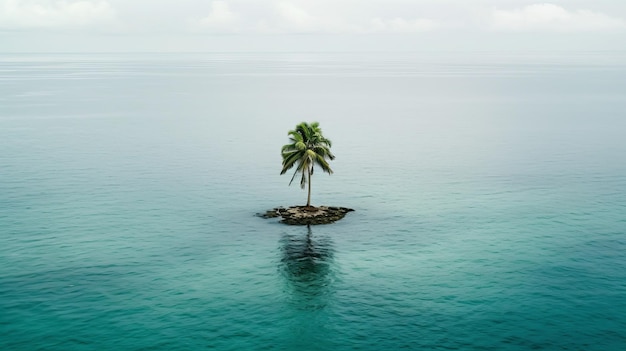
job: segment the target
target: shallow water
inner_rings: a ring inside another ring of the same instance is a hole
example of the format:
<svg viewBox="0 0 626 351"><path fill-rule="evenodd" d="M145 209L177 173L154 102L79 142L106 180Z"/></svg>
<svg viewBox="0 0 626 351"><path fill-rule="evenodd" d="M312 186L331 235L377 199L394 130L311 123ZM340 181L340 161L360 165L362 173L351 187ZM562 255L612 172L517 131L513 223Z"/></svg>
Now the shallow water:
<svg viewBox="0 0 626 351"><path fill-rule="evenodd" d="M396 350L623 350L626 345L626 119L626 67L623 53L465 54L314 54L310 53L161 55L0 55L0 350L190 350ZM356 208L344 220L328 226L291 227L253 215L275 206L305 203L307 194L280 176L280 146L287 142L286 132L303 120L317 120L333 143L335 175L316 174L313 179L313 203Z"/></svg>

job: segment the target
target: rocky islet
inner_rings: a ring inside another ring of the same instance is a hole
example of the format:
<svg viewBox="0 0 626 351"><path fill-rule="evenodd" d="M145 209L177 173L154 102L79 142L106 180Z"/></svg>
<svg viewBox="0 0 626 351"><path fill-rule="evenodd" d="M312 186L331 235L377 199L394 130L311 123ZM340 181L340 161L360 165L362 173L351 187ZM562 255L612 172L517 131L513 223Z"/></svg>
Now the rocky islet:
<svg viewBox="0 0 626 351"><path fill-rule="evenodd" d="M290 225L306 225L329 224L344 218L347 213L354 211L353 209L343 207L325 206L314 207L310 206L294 206L286 208L279 207L269 210L259 215L264 218L274 218L281 217L281 222Z"/></svg>

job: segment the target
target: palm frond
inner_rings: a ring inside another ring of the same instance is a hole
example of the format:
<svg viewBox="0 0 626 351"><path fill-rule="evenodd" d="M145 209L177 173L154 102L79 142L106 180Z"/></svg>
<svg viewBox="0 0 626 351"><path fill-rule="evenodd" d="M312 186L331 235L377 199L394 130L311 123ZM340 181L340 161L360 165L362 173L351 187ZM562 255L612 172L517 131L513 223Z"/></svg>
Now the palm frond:
<svg viewBox="0 0 626 351"><path fill-rule="evenodd" d="M297 167L289 183L289 185L291 185L293 181L295 178L295 177L299 172L299 167Z"/></svg>
<svg viewBox="0 0 626 351"><path fill-rule="evenodd" d="M318 156L316 159L316 164L317 164L321 167L323 171L327 173L332 174L333 172L328 163L323 157L318 155Z"/></svg>
<svg viewBox="0 0 626 351"><path fill-rule="evenodd" d="M287 154L283 154L283 169L282 167L281 175L285 173L294 166L297 161L301 160L301 153L303 152L294 152Z"/></svg>

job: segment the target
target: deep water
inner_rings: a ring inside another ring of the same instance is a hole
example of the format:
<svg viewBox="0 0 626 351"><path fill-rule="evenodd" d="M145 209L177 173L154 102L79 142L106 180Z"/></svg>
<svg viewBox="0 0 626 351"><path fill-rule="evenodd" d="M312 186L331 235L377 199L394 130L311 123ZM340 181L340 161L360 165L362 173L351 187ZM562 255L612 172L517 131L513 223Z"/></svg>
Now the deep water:
<svg viewBox="0 0 626 351"><path fill-rule="evenodd" d="M550 53L358 53L138 54L0 54L0 350L450 350L555 350L620 351L626 348L626 54L621 52ZM288 184L289 176L280 176L280 147L287 142L287 131L300 122L317 120L334 147L333 176L317 173L313 178L313 204L343 206L357 209L335 224L316 226L287 226L254 214L274 207L305 204L306 192Z"/></svg>

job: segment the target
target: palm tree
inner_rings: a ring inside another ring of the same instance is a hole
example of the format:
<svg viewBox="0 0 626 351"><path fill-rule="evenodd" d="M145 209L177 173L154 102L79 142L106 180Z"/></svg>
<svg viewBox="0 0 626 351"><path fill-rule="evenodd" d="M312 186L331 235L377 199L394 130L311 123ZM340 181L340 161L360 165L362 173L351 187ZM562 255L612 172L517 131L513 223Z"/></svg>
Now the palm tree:
<svg viewBox="0 0 626 351"><path fill-rule="evenodd" d="M330 151L331 141L323 137L322 132L317 122L310 123L303 122L297 125L295 129L288 132L289 138L291 143L283 146L281 152L283 161L281 175L286 173L290 169L297 166L289 184L291 185L297 174L301 173L300 187L303 189L308 182L308 195L306 207L310 207L311 199L311 176L313 175L315 166L318 165L325 172L332 174L333 172L326 159L334 160L335 156Z"/></svg>

